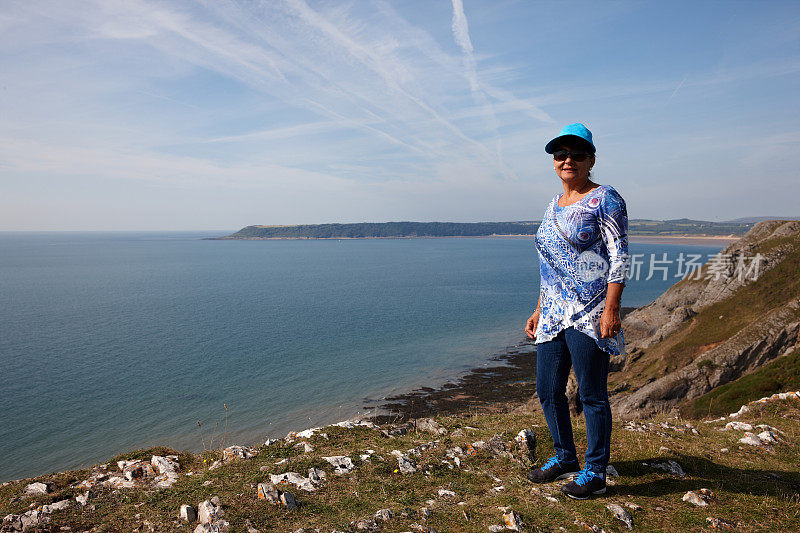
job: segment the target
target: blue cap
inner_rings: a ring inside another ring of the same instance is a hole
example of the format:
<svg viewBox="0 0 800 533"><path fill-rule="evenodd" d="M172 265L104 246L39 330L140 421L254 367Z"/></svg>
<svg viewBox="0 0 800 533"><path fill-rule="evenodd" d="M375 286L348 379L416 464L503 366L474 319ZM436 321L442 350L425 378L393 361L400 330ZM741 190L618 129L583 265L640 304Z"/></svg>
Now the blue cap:
<svg viewBox="0 0 800 533"><path fill-rule="evenodd" d="M595 147L592 141L592 134L584 124L580 123L574 123L563 127L558 137L551 140L545 147L546 153L552 154L559 143L563 141L567 142L572 141L577 141L585 146L593 155L596 151Z"/></svg>

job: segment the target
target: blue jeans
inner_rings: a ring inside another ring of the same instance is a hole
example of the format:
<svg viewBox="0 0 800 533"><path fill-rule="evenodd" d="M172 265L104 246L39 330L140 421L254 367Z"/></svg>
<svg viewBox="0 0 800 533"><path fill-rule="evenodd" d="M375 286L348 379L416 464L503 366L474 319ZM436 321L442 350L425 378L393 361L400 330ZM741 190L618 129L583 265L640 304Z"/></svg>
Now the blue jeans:
<svg viewBox="0 0 800 533"><path fill-rule="evenodd" d="M585 457L586 463L593 472L604 474L610 458L610 438L612 426L612 415L608 398L607 381L610 355L598 347L596 341L586 334L569 327L559 333L554 339L537 344L537 367L536 388L553 441L556 454L560 462L577 463L577 458L570 419L568 403L565 392L571 365L574 366L586 423L588 445Z"/></svg>

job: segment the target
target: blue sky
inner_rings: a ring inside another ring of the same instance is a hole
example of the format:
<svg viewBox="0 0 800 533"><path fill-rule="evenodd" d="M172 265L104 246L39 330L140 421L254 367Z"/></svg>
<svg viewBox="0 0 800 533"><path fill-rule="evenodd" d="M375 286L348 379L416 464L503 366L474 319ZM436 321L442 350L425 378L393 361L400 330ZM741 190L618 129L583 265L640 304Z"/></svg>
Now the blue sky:
<svg viewBox="0 0 800 533"><path fill-rule="evenodd" d="M539 219L549 199L563 190L542 147L565 124L581 120L594 132L598 153L594 180L614 186L626 199L630 218L727 220L744 216L798 216L800 177L800 2L693 2L383 1L319 2L308 0L152 2L140 0L4 1L0 6L0 230L236 229L244 225L407 220L488 221Z"/></svg>

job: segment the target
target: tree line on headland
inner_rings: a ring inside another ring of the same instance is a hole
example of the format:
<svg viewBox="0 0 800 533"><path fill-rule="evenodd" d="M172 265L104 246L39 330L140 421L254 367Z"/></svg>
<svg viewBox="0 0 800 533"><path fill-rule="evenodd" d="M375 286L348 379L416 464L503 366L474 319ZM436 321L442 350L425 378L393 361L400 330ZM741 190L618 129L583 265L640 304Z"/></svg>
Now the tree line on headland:
<svg viewBox="0 0 800 533"><path fill-rule="evenodd" d="M342 223L299 225L255 225L246 227L221 239L256 239L301 238L319 239L324 238L391 238L414 237L474 237L500 235L534 235L541 221L489 222L466 223L448 222L404 222L367 223ZM714 222L685 219L663 220L634 219L629 222L629 231L631 235L669 236L674 235L741 236L752 227L754 223L732 222Z"/></svg>

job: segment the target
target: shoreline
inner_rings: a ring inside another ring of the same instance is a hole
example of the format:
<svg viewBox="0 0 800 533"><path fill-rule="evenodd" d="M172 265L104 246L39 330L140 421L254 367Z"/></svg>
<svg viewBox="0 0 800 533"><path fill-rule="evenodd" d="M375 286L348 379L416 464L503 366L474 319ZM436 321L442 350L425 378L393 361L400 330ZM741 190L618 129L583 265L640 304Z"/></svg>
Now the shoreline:
<svg viewBox="0 0 800 533"><path fill-rule="evenodd" d="M534 238L533 234L497 234L493 235L482 235L466 236L462 235L442 236L381 236L359 237L245 237L241 238L225 237L208 237L200 240L260 241L301 240L367 240L390 239L434 239L457 238L509 238L513 239ZM628 236L630 242L649 244L694 244L698 245L716 242L727 244L734 242L742 237L731 234L727 235L681 234L677 235L638 235L632 234Z"/></svg>
<svg viewBox="0 0 800 533"><path fill-rule="evenodd" d="M375 404L363 406L367 409L378 409L382 414L366 417L377 424L410 420L423 417L458 414L473 409L486 410L492 407L504 409L510 404L521 404L532 400L535 391L536 353L535 342L526 339L522 342L506 348L506 352L492 357L487 361L486 366L476 367L456 376L437 387L422 387L378 400L371 400ZM635 309L635 307L623 307L620 314L622 318Z"/></svg>

